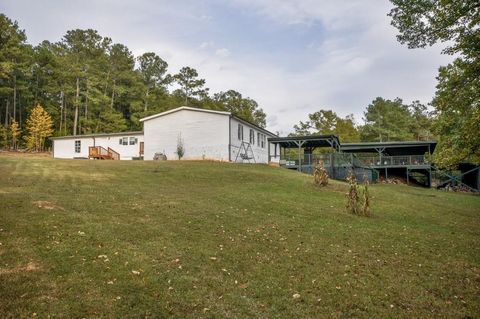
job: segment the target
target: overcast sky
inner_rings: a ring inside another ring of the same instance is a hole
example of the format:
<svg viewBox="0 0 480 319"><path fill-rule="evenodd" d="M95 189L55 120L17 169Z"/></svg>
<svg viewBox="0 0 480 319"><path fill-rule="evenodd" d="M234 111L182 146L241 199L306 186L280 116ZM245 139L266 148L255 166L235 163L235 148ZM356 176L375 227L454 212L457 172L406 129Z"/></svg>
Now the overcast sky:
<svg viewBox="0 0 480 319"><path fill-rule="evenodd" d="M0 11L19 23L20 27L26 31L29 43L34 44L46 39L56 43L68 30L78 28L94 28L103 36L109 36L115 42L127 45L136 56L152 50L169 63L169 69L173 74L183 66L193 66L206 81L212 93L233 89L257 101L267 114L267 128L285 134L291 131L293 125L307 118L307 114L323 109L331 109L343 116L352 113L361 124L364 108L377 96L388 98L402 97L406 102L417 100L428 104L434 93L438 66L448 63L452 58L440 55L441 47L410 50L396 42L396 29L390 26L389 12L391 5L388 1L378 0L208 0L204 1L192 0L163 1L157 0L85 0L79 1L57 0L1 0Z"/></svg>

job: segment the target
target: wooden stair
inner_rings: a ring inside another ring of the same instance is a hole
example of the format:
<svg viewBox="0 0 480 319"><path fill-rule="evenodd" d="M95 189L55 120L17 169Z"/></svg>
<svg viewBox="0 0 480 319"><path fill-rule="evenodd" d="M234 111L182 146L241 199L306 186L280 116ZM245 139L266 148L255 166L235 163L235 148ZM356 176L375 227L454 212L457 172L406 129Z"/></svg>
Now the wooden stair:
<svg viewBox="0 0 480 319"><path fill-rule="evenodd" d="M104 147L100 146L92 146L90 147L89 148L89 157L90 159L111 160L120 160L120 154L109 147L106 150Z"/></svg>

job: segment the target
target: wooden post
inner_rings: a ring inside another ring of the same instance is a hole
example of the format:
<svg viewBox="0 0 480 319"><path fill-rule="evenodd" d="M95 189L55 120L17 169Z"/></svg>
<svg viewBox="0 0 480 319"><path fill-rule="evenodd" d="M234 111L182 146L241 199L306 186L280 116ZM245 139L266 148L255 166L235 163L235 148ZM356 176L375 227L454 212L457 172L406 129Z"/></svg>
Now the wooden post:
<svg viewBox="0 0 480 319"><path fill-rule="evenodd" d="M407 186L408 184L409 186L409 170L407 166L406 171Z"/></svg>

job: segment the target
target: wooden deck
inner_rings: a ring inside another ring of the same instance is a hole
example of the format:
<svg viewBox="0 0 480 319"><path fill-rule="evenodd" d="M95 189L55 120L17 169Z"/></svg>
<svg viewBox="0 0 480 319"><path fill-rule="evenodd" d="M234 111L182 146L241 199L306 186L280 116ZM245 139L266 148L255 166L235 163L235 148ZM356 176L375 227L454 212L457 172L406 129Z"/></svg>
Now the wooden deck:
<svg viewBox="0 0 480 319"><path fill-rule="evenodd" d="M89 157L90 159L111 160L120 160L120 154L109 147L106 150L104 147L100 146L92 146L90 147L89 148Z"/></svg>

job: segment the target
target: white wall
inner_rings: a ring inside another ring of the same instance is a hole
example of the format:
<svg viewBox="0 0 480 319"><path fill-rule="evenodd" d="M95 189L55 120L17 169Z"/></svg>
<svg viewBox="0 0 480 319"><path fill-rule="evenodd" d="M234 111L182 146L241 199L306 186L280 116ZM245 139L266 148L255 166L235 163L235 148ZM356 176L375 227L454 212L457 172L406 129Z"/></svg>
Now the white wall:
<svg viewBox="0 0 480 319"><path fill-rule="evenodd" d="M247 162L254 163L253 159L251 160L244 160L239 156L239 152L244 153L246 152L242 147L242 140L238 140L238 126L239 124L243 126L243 137L244 147L248 147L248 145L251 145L252 152L248 151L247 154L250 155L253 153L255 163L268 163L269 158L268 153L268 137L273 137L274 135L270 134L266 134L264 130L260 130L256 127L245 122L239 120L235 118L232 118L230 123L231 127L231 161L236 162L243 163L241 162L249 163ZM258 142L258 133L262 134L266 136L264 142L264 149ZM255 139L253 144L250 144L250 128L253 130ZM273 155L273 150L271 150L271 151Z"/></svg>
<svg viewBox="0 0 480 319"><path fill-rule="evenodd" d="M54 144L53 153L54 158L68 158L81 157L88 158L89 146L101 146L106 149L109 147L120 154L120 160L128 160L139 156L140 142L144 142L144 136L140 134L126 134L124 135L107 136L85 137L80 136L56 139L52 140ZM134 145L120 145L118 140L124 137L135 137L138 139L138 143ZM75 141L81 140L81 146L80 153L75 153Z"/></svg>
<svg viewBox="0 0 480 319"><path fill-rule="evenodd" d="M184 158L188 160L203 159L210 159L228 161L229 157L228 150L229 116L225 114L219 114L185 109L144 121L145 153L144 160L152 160L155 153L164 153L168 160L177 159L177 144L179 137L182 139L185 151Z"/></svg>

